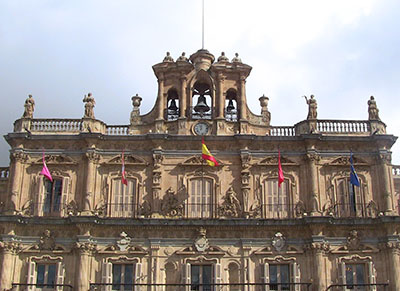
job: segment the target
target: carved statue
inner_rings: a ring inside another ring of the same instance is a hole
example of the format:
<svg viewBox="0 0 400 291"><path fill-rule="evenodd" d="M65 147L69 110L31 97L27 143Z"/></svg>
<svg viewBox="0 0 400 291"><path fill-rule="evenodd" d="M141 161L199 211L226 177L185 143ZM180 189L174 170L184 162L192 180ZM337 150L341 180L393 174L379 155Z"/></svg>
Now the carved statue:
<svg viewBox="0 0 400 291"><path fill-rule="evenodd" d="M233 58L231 62L234 63L242 63L242 61L239 57L239 54L237 53L235 53L235 57Z"/></svg>
<svg viewBox="0 0 400 291"><path fill-rule="evenodd" d="M368 100L368 108L369 120L380 120L379 115L379 109L377 107L376 102L373 95L372 97L371 95L370 100Z"/></svg>
<svg viewBox="0 0 400 291"><path fill-rule="evenodd" d="M35 102L33 98L32 99L32 95L28 95L28 97L25 101L24 107L25 109L23 114L23 118L33 118L33 114L35 105Z"/></svg>
<svg viewBox="0 0 400 291"><path fill-rule="evenodd" d="M224 201L222 204L219 208L219 215L227 217L238 217L240 212L240 202L237 198L237 194L235 192L232 187L230 187L227 192L224 198L223 197Z"/></svg>
<svg viewBox="0 0 400 291"><path fill-rule="evenodd" d="M221 52L221 56L219 58L218 56L217 62L229 62L229 59L225 56L225 52Z"/></svg>
<svg viewBox="0 0 400 291"><path fill-rule="evenodd" d="M177 62L188 62L188 58L185 56L185 52L182 52L182 55L178 57Z"/></svg>
<svg viewBox="0 0 400 291"><path fill-rule="evenodd" d="M90 118L94 119L95 118L94 114L94 110L93 109L95 105L95 101L91 93L88 93L87 97L86 94L83 99L84 104L85 102L85 107L84 118Z"/></svg>
<svg viewBox="0 0 400 291"><path fill-rule="evenodd" d="M170 52L167 52L165 58L164 56L163 62L174 62L174 59L171 57Z"/></svg>
<svg viewBox="0 0 400 291"><path fill-rule="evenodd" d="M307 105L308 103L309 109L307 119L317 119L317 102L315 98L314 100L314 95L311 95L309 100L306 96L302 96L305 98Z"/></svg>

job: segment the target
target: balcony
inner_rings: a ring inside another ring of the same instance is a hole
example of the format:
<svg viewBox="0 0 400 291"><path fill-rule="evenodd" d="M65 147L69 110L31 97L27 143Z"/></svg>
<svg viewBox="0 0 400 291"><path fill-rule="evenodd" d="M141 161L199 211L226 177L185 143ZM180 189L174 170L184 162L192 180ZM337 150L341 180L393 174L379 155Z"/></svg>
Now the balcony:
<svg viewBox="0 0 400 291"><path fill-rule="evenodd" d="M11 291L48 291L52 290L59 291L72 291L74 290L73 286L66 284L37 284L17 283L12 283L12 286Z"/></svg>
<svg viewBox="0 0 400 291"><path fill-rule="evenodd" d="M384 291L389 290L389 284L387 283L379 283L377 284L350 284L352 285L346 284L334 284L329 286L326 290L327 291L348 291L346 290L355 291Z"/></svg>

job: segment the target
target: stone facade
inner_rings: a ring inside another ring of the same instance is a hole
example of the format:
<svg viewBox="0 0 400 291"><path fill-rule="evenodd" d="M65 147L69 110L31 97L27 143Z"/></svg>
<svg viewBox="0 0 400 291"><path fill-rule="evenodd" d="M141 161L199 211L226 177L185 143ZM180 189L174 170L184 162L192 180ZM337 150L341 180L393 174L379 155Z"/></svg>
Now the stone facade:
<svg viewBox="0 0 400 291"><path fill-rule="evenodd" d="M140 114L141 96L133 96L130 124L122 126L108 125L94 117L95 96L89 93L84 98L84 115L82 119L34 119L34 97L27 98L23 117L14 123L14 131L4 136L12 149L10 168L0 168L1 290L39 290L45 283L50 290L131 290L127 284L135 284L135 290L349 290L355 284L368 284L365 290L400 290L400 230L398 206L400 183L398 167L392 168L390 149L397 138L386 133L386 125L380 120L376 103L373 97L368 101L369 120L318 120L316 97L305 98L309 107L307 118L292 126L272 126L267 96L260 97L261 115L256 115L249 110L246 100L246 80L252 70L237 55L230 62L224 53L216 60L207 50L200 50L187 58L184 54L175 61L168 53L163 62L152 66L158 81L158 95L154 108L144 116ZM219 163L218 167L207 166L201 158L201 137ZM360 187L351 187L349 180L351 151L360 183ZM53 183L41 176L43 151L46 164L53 178ZM284 176L283 184L278 188L278 150ZM127 180L126 187L121 181L123 162Z"/></svg>

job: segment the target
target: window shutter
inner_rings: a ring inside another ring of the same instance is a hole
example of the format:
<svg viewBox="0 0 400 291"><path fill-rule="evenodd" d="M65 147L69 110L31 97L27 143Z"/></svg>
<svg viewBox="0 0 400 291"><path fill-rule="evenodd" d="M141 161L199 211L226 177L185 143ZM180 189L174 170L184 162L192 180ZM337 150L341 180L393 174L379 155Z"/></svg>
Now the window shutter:
<svg viewBox="0 0 400 291"><path fill-rule="evenodd" d="M63 262L57 262L57 271L56 284L64 284L64 279L65 269L62 263ZM56 289L58 291L62 291L64 290L63 286L57 286Z"/></svg>
<svg viewBox="0 0 400 291"><path fill-rule="evenodd" d="M68 199L70 180L70 178L69 177L65 177L63 178L62 191L62 195L60 208L61 210L61 214L62 216L66 216L66 207Z"/></svg>
<svg viewBox="0 0 400 291"><path fill-rule="evenodd" d="M346 283L346 266L345 262L341 262L339 265L339 284L343 284L345 285ZM347 286L343 286L342 290L345 291Z"/></svg>
<svg viewBox="0 0 400 291"><path fill-rule="evenodd" d="M136 181L131 179L128 179L128 183L126 195L124 198L125 202L124 200L125 210L128 212L123 216L128 217L134 217L134 216L136 208L135 200L136 202L135 195Z"/></svg>
<svg viewBox="0 0 400 291"><path fill-rule="evenodd" d="M108 262L105 260L104 259L102 266L102 283L107 284L113 283L112 282L112 263ZM102 287L102 291L111 291L112 285L106 285Z"/></svg>
<svg viewBox="0 0 400 291"><path fill-rule="evenodd" d="M376 280L375 271L374 265L372 261L368 262L368 269L369 283L372 284L376 284ZM370 289L372 291L376 291L376 286L371 286Z"/></svg>
<svg viewBox="0 0 400 291"><path fill-rule="evenodd" d="M262 283L264 283L265 284L262 290L266 291L270 290L269 285L268 285L270 281L269 274L269 263L264 263L264 264L260 266L262 266L262 273L261 271L262 279Z"/></svg>
<svg viewBox="0 0 400 291"><path fill-rule="evenodd" d="M33 261L29 260L28 263L28 271L27 284L35 284L36 282L36 263ZM27 289L29 291L33 291L35 290L35 286L28 286Z"/></svg>
<svg viewBox="0 0 400 291"><path fill-rule="evenodd" d="M295 283L300 283L300 270L299 263L298 265L295 261L292 265L292 275L291 273L292 281L290 282ZM300 291L301 289L301 285L294 285L294 288L292 288L296 291Z"/></svg>
<svg viewBox="0 0 400 291"><path fill-rule="evenodd" d="M181 283L186 284L191 284L191 265L188 263L184 264L182 266L183 282ZM186 291L190 291L191 287L190 285L186 285L185 287L184 285L184 290Z"/></svg>
<svg viewBox="0 0 400 291"><path fill-rule="evenodd" d="M35 195L36 205L36 215L39 216L43 216L44 198L44 193L43 176L39 175L37 178L37 188L34 194Z"/></svg>
<svg viewBox="0 0 400 291"><path fill-rule="evenodd" d="M220 263L216 263L214 266L214 284L218 284L222 283L221 274L221 265ZM222 289L222 287L217 285L215 285L214 290L218 290Z"/></svg>
<svg viewBox="0 0 400 291"><path fill-rule="evenodd" d="M140 263L136 263L135 272L135 284L138 284L142 283L141 279L142 277L142 264ZM136 291L140 291L142 288L142 286L137 286L135 285L134 290Z"/></svg>

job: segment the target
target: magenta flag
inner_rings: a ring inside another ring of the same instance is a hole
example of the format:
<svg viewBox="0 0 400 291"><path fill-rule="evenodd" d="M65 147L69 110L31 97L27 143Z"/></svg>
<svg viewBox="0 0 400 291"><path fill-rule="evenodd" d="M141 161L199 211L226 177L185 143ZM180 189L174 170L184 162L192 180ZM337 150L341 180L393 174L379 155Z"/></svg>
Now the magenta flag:
<svg viewBox="0 0 400 291"><path fill-rule="evenodd" d="M128 182L126 178L125 164L124 157L124 151L122 151L122 163L121 176L121 180L122 184L126 185L127 187L128 183Z"/></svg>
<svg viewBox="0 0 400 291"><path fill-rule="evenodd" d="M279 188L284 181L284 177L282 168L281 163L280 150L278 150L278 186Z"/></svg>
<svg viewBox="0 0 400 291"><path fill-rule="evenodd" d="M45 176L46 178L52 182L53 182L53 180L48 168L45 162L45 156L43 151L43 158L42 156L43 162L43 167L40 173L40 174Z"/></svg>

